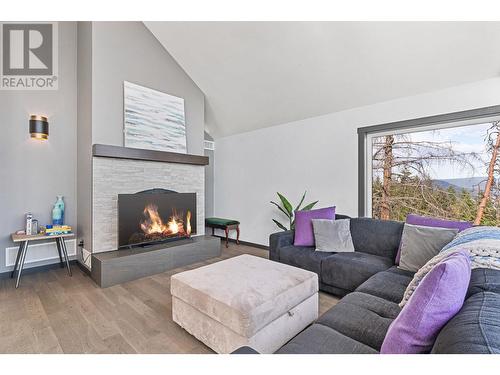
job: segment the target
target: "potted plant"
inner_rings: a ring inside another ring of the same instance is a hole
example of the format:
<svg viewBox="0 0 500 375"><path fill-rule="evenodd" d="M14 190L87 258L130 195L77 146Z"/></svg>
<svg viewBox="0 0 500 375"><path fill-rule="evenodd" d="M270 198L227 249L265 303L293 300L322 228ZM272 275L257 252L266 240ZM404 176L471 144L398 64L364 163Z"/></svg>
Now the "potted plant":
<svg viewBox="0 0 500 375"><path fill-rule="evenodd" d="M313 208L319 201L315 201L306 205L302 209L301 207L305 199L307 191L305 191L298 205L294 210L292 205L287 198L278 192L277 192L281 205L271 200L270 203L277 207L283 214L285 214L288 219L289 223L289 228L288 228L276 219L272 219L277 226L284 231L293 230L295 226L295 219L294 215L295 211L302 210L309 210Z"/></svg>

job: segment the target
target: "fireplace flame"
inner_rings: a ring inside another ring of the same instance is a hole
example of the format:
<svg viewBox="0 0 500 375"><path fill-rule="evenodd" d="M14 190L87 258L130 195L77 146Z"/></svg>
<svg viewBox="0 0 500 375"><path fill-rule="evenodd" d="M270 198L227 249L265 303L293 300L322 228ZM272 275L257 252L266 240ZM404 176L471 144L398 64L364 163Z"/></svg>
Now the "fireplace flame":
<svg viewBox="0 0 500 375"><path fill-rule="evenodd" d="M190 236L191 232L191 213L188 209L186 216L186 221L187 223L186 228L186 232L187 236Z"/></svg>
<svg viewBox="0 0 500 375"><path fill-rule="evenodd" d="M174 209L172 215L165 224L158 211L158 207L153 204L148 204L145 208L143 212L146 219L140 223L141 230L148 236L160 236L169 237L177 235L180 236L189 236L191 233L191 226L190 222L191 218L191 213L188 209L186 216L186 228L184 228L184 223L182 217L179 217Z"/></svg>
<svg viewBox="0 0 500 375"><path fill-rule="evenodd" d="M168 231L174 234L178 233L179 231L179 226L183 224L181 223L177 223L175 217L172 217L167 224L168 228Z"/></svg>

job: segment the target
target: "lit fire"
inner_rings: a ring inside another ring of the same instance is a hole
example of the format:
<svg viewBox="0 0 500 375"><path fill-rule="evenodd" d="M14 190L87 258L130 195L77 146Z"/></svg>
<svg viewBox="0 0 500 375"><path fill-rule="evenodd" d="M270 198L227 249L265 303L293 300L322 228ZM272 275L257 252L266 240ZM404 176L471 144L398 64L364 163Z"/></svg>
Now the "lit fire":
<svg viewBox="0 0 500 375"><path fill-rule="evenodd" d="M153 236L158 236L169 237L177 235L180 236L190 236L191 232L191 226L190 222L191 218L191 213L188 209L186 216L186 228L184 228L184 223L183 218L178 216L175 210L166 223L164 223L158 212L158 207L153 204L149 204L144 209L143 213L146 218L140 225L141 229L146 235Z"/></svg>
<svg viewBox="0 0 500 375"><path fill-rule="evenodd" d="M188 209L186 216L186 221L187 223L186 228L186 232L188 236L191 234L191 213Z"/></svg>

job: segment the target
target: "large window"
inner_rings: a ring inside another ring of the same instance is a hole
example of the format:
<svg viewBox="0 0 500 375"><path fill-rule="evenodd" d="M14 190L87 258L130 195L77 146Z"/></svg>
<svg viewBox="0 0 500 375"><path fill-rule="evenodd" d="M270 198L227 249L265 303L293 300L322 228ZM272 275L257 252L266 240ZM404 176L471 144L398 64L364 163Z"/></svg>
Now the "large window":
<svg viewBox="0 0 500 375"><path fill-rule="evenodd" d="M411 127L386 127L378 132L376 126L364 134L364 179L364 215L386 220L405 220L407 214L412 213L450 219L471 221L477 224L500 226L500 119L500 115L487 117L418 126L413 123Z"/></svg>

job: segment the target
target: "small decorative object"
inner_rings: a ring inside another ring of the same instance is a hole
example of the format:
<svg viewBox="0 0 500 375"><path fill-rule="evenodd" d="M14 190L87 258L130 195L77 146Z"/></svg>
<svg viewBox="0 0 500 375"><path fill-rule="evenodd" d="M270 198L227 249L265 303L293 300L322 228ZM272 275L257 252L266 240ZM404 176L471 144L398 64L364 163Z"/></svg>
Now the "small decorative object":
<svg viewBox="0 0 500 375"><path fill-rule="evenodd" d="M295 228L295 223L294 212L300 210L306 211L311 209L320 201L316 201L309 204L302 208L301 207L305 199L307 191L305 191L303 195L301 200L294 210L292 206L288 199L278 192L277 193L282 205L280 206L277 202L271 201L270 203L276 206L281 212L285 214L289 221L289 228L279 222L278 220L272 219L277 226L284 231L291 230Z"/></svg>
<svg viewBox="0 0 500 375"><path fill-rule="evenodd" d="M144 149L185 153L187 149L186 144L185 111L184 113L184 99L125 81L124 84L124 143L125 147L139 148Z"/></svg>
<svg viewBox="0 0 500 375"><path fill-rule="evenodd" d="M39 231L39 227L38 220L34 219L32 221L32 229L31 234L34 235L38 234Z"/></svg>
<svg viewBox="0 0 500 375"><path fill-rule="evenodd" d="M65 205L63 200L63 196L57 196L57 199L54 205L52 212L52 219L53 225L63 225L64 221L64 215Z"/></svg>
<svg viewBox="0 0 500 375"><path fill-rule="evenodd" d="M54 236L73 233L72 232L72 227L67 225L47 225L46 229L45 230L45 234L48 236Z"/></svg>
<svg viewBox="0 0 500 375"><path fill-rule="evenodd" d="M25 231L26 235L31 235L32 233L32 225L33 217L32 213L27 213L26 216L25 227Z"/></svg>
<svg viewBox="0 0 500 375"><path fill-rule="evenodd" d="M38 115L31 115L29 122L29 131L32 138L40 140L47 140L49 133L49 125L47 117Z"/></svg>

